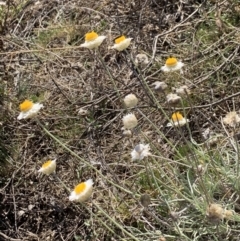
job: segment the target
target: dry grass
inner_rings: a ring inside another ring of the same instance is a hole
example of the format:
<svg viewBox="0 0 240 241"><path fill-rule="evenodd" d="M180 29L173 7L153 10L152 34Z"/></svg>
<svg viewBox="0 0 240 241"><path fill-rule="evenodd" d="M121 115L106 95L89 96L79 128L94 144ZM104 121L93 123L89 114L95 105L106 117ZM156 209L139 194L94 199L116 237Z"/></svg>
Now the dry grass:
<svg viewBox="0 0 240 241"><path fill-rule="evenodd" d="M0 179L1 187L0 240L140 240L192 240L196 241L211 240L239 240L240 205L239 194L239 127L232 128L222 124L222 118L229 112L240 108L239 76L240 6L238 1L230 0L217 3L213 1L124 1L65 1L7 1L7 6L0 6L1 25L0 54L1 133L0 158L3 162ZM82 205L68 202L69 192L61 182L71 189L78 183L90 178L94 179L94 192L91 200ZM37 119L17 121L19 103L27 98L45 105ZM84 40L84 33L93 30L108 37L97 51L89 51L79 47ZM171 108L166 102L166 95L182 85L187 85L191 90L191 94L185 96L179 105ZM163 73L160 68L171 54L185 62L184 73ZM123 136L122 117L129 112L135 113L139 122L131 137ZM130 153L138 143L149 143L153 155L141 161L132 161ZM108 48L121 33L134 38L128 50L120 53ZM165 127L175 109L181 111L190 121L188 125L181 128ZM45 160L57 158L57 176L42 176L36 172ZM121 100L129 93L133 93L140 99L137 107L130 110L125 109ZM136 67L134 61L138 53L145 53L150 59L149 65ZM169 87L163 92L154 91L154 81L165 81ZM212 203L221 204L220 217L212 211ZM213 136L206 141L201 133L208 128ZM233 210L232 215L226 214L226 210Z"/></svg>

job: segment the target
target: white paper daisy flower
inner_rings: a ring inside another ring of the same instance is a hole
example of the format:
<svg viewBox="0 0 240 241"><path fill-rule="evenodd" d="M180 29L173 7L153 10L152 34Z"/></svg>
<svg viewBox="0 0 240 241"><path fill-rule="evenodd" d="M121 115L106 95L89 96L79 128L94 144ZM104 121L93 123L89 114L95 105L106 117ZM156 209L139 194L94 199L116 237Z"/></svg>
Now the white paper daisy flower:
<svg viewBox="0 0 240 241"><path fill-rule="evenodd" d="M115 50L121 51L125 49L129 46L132 39L133 38L126 38L123 34L122 36L116 39L115 38L115 42L114 46L110 47L113 49L117 49Z"/></svg>
<svg viewBox="0 0 240 241"><path fill-rule="evenodd" d="M44 163L40 169L39 168L38 172L41 172L47 175L49 175L54 172L55 172L56 168L56 159L54 160L50 160Z"/></svg>
<svg viewBox="0 0 240 241"><path fill-rule="evenodd" d="M33 102L29 100L26 100L20 104L19 107L21 112L20 113L18 117L17 118L18 120L30 118L34 117L39 111L42 107L43 109L43 104L37 103L33 103Z"/></svg>
<svg viewBox="0 0 240 241"><path fill-rule="evenodd" d="M138 144L138 146L137 144L131 153L132 159L133 160L142 160L143 158L148 156L151 155L150 150L149 144L143 145L145 144Z"/></svg>
<svg viewBox="0 0 240 241"><path fill-rule="evenodd" d="M189 120L183 117L181 113L179 112L175 112L174 114L173 112L170 123L167 124L168 127L175 126L184 126L188 121L189 123Z"/></svg>
<svg viewBox="0 0 240 241"><path fill-rule="evenodd" d="M105 38L107 37L105 36L98 36L98 34L93 31L91 32L90 32L86 34L85 35L85 43L81 44L80 47L84 47L90 49L96 48L100 46Z"/></svg>
<svg viewBox="0 0 240 241"><path fill-rule="evenodd" d="M83 202L90 198L91 195L93 190L93 181L94 180L90 179L77 185L71 193L68 200L73 201Z"/></svg>
<svg viewBox="0 0 240 241"><path fill-rule="evenodd" d="M176 58L172 57L171 57L167 59L164 66L161 67L161 70L165 72L167 72L181 70L184 65L184 63L181 63L183 62L177 60Z"/></svg>

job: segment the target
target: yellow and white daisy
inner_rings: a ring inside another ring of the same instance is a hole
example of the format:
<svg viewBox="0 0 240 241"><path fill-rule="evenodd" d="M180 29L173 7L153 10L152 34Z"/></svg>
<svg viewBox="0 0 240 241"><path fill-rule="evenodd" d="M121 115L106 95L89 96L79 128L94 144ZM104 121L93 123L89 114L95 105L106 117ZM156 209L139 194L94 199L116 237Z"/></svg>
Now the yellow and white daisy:
<svg viewBox="0 0 240 241"><path fill-rule="evenodd" d="M115 38L115 42L114 46L110 47L113 49L117 49L115 50L121 51L125 49L129 46L132 39L133 38L126 38L123 34L122 36L116 39Z"/></svg>
<svg viewBox="0 0 240 241"><path fill-rule="evenodd" d="M167 72L181 70L184 65L184 63L181 63L183 62L177 60L176 58L172 57L171 57L167 59L164 66L161 67L161 70L165 72Z"/></svg>
<svg viewBox="0 0 240 241"><path fill-rule="evenodd" d="M138 122L138 121L136 117L133 113L130 113L126 115L122 118L123 124L125 129L132 129L137 126Z"/></svg>
<svg viewBox="0 0 240 241"><path fill-rule="evenodd" d="M96 32L92 31L93 32L90 32L86 34L85 35L85 43L81 44L80 47L84 47L90 49L96 48L100 46L105 38L107 37L105 36L99 36Z"/></svg>
<svg viewBox="0 0 240 241"><path fill-rule="evenodd" d="M179 112L175 112L174 114L173 112L170 123L167 124L168 127L175 126L184 126L188 121L189 123L189 120L183 117L181 113Z"/></svg>
<svg viewBox="0 0 240 241"><path fill-rule="evenodd" d="M143 145L145 144L138 144L138 146L137 144L131 153L132 159L133 160L142 160L143 158L148 156L151 155L150 150L149 144Z"/></svg>
<svg viewBox="0 0 240 241"><path fill-rule="evenodd" d="M21 112L20 113L18 117L17 118L18 120L30 118L34 117L39 111L42 107L43 109L43 104L37 103L33 103L33 102L29 100L26 100L20 104L19 107Z"/></svg>
<svg viewBox="0 0 240 241"><path fill-rule="evenodd" d="M138 100L136 96L137 95L131 94L129 94L125 96L124 100L123 100L125 105L127 108L131 108L136 106L138 102Z"/></svg>
<svg viewBox="0 0 240 241"><path fill-rule="evenodd" d="M94 180L90 179L77 185L71 193L68 200L73 201L83 202L90 198L91 195L93 190L93 181Z"/></svg>
<svg viewBox="0 0 240 241"><path fill-rule="evenodd" d="M56 159L54 160L50 160L44 163L40 169L39 168L38 172L41 172L47 175L49 175L54 172L55 172L56 168Z"/></svg>

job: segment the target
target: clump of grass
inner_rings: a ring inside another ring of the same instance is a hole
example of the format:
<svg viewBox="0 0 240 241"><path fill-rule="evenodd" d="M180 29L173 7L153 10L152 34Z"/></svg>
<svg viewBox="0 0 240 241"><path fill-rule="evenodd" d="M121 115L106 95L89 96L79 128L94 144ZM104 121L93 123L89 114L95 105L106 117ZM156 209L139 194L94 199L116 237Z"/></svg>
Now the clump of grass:
<svg viewBox="0 0 240 241"><path fill-rule="evenodd" d="M5 179L9 177L9 172L11 168L8 161L9 161L9 156L12 150L12 145L11 136L13 132L14 131L10 129L9 125L10 119L10 115L9 110L10 106L8 105L6 92L7 90L7 85L3 82L1 83L0 84L0 103L1 107L0 120L0 179L1 185L4 184Z"/></svg>
<svg viewBox="0 0 240 241"><path fill-rule="evenodd" d="M67 44L72 42L74 38L76 41L76 36L77 32L73 25L71 24L67 25L69 26L57 26L51 25L44 29L39 29L36 34L37 36L35 41L36 45L40 45L40 46L45 48L47 47L51 47L57 44L54 42L62 40L63 43Z"/></svg>

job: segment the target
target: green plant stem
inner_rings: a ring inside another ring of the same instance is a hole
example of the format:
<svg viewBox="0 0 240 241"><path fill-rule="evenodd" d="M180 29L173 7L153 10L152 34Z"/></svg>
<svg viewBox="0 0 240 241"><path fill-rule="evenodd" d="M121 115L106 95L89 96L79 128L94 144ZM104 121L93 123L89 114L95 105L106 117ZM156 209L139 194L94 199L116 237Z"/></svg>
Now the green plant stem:
<svg viewBox="0 0 240 241"><path fill-rule="evenodd" d="M120 229L126 234L130 237L134 239L133 240L139 241L138 239L134 237L131 233L127 232L121 225L114 220L101 208L98 205L94 203L92 204L106 217L116 226ZM90 210L88 209L84 203L81 203L84 208L88 210L91 214L92 215L96 217L108 230L114 234L115 232L106 224L100 219L98 218L96 214L95 214ZM55 174L56 175L54 175L57 180L61 183L66 190L70 192L70 190L62 180Z"/></svg>
<svg viewBox="0 0 240 241"><path fill-rule="evenodd" d="M70 194L71 191L66 185L57 175L58 174L54 174L54 176L63 186Z"/></svg>
<svg viewBox="0 0 240 241"><path fill-rule="evenodd" d="M148 85L145 79L142 74L141 70L136 65L130 54L129 55L127 51L125 51L128 55L132 63L138 72L135 71L137 76L142 82L142 84L146 87L148 95L152 95L151 96L153 99L157 107L162 113L169 122L170 120L170 119L162 107L159 103L159 102L153 93L151 89ZM137 74L138 73L140 74Z"/></svg>
<svg viewBox="0 0 240 241"><path fill-rule="evenodd" d="M106 223L101 220L101 218L100 218L90 210L88 209L84 203L81 203L82 206L93 216L105 227L112 233L115 234L115 231L110 228Z"/></svg>
<svg viewBox="0 0 240 241"><path fill-rule="evenodd" d="M99 50L97 50L98 56L98 58L108 74L112 83L114 87L115 92L116 91L119 98L120 100L121 98L121 97L118 89L114 80L114 78L110 71L109 70L109 69L102 58L101 54Z"/></svg>
<svg viewBox="0 0 240 241"><path fill-rule="evenodd" d="M38 119L36 119L36 120L39 125L45 132L47 134L58 143L66 150L75 157L89 167L95 171L100 176L109 183L113 185L123 191L129 194L134 195L131 191L127 190L124 188L115 183L114 183L102 174L101 172L91 165L86 161L75 153L75 152L70 149L57 138L52 134L42 125ZM139 195L135 194L136 195L138 196Z"/></svg>
<svg viewBox="0 0 240 241"><path fill-rule="evenodd" d="M100 207L95 203L92 204L106 217L116 226L124 233L126 234L134 240L137 241L139 241L139 239L138 239L130 233L124 229L121 225L114 220Z"/></svg>
<svg viewBox="0 0 240 241"><path fill-rule="evenodd" d="M182 157L181 155L174 146L165 136L161 131L159 131L158 127L145 115L139 108L137 109L138 111L144 118L145 119L153 126L158 134L172 147L180 157Z"/></svg>

